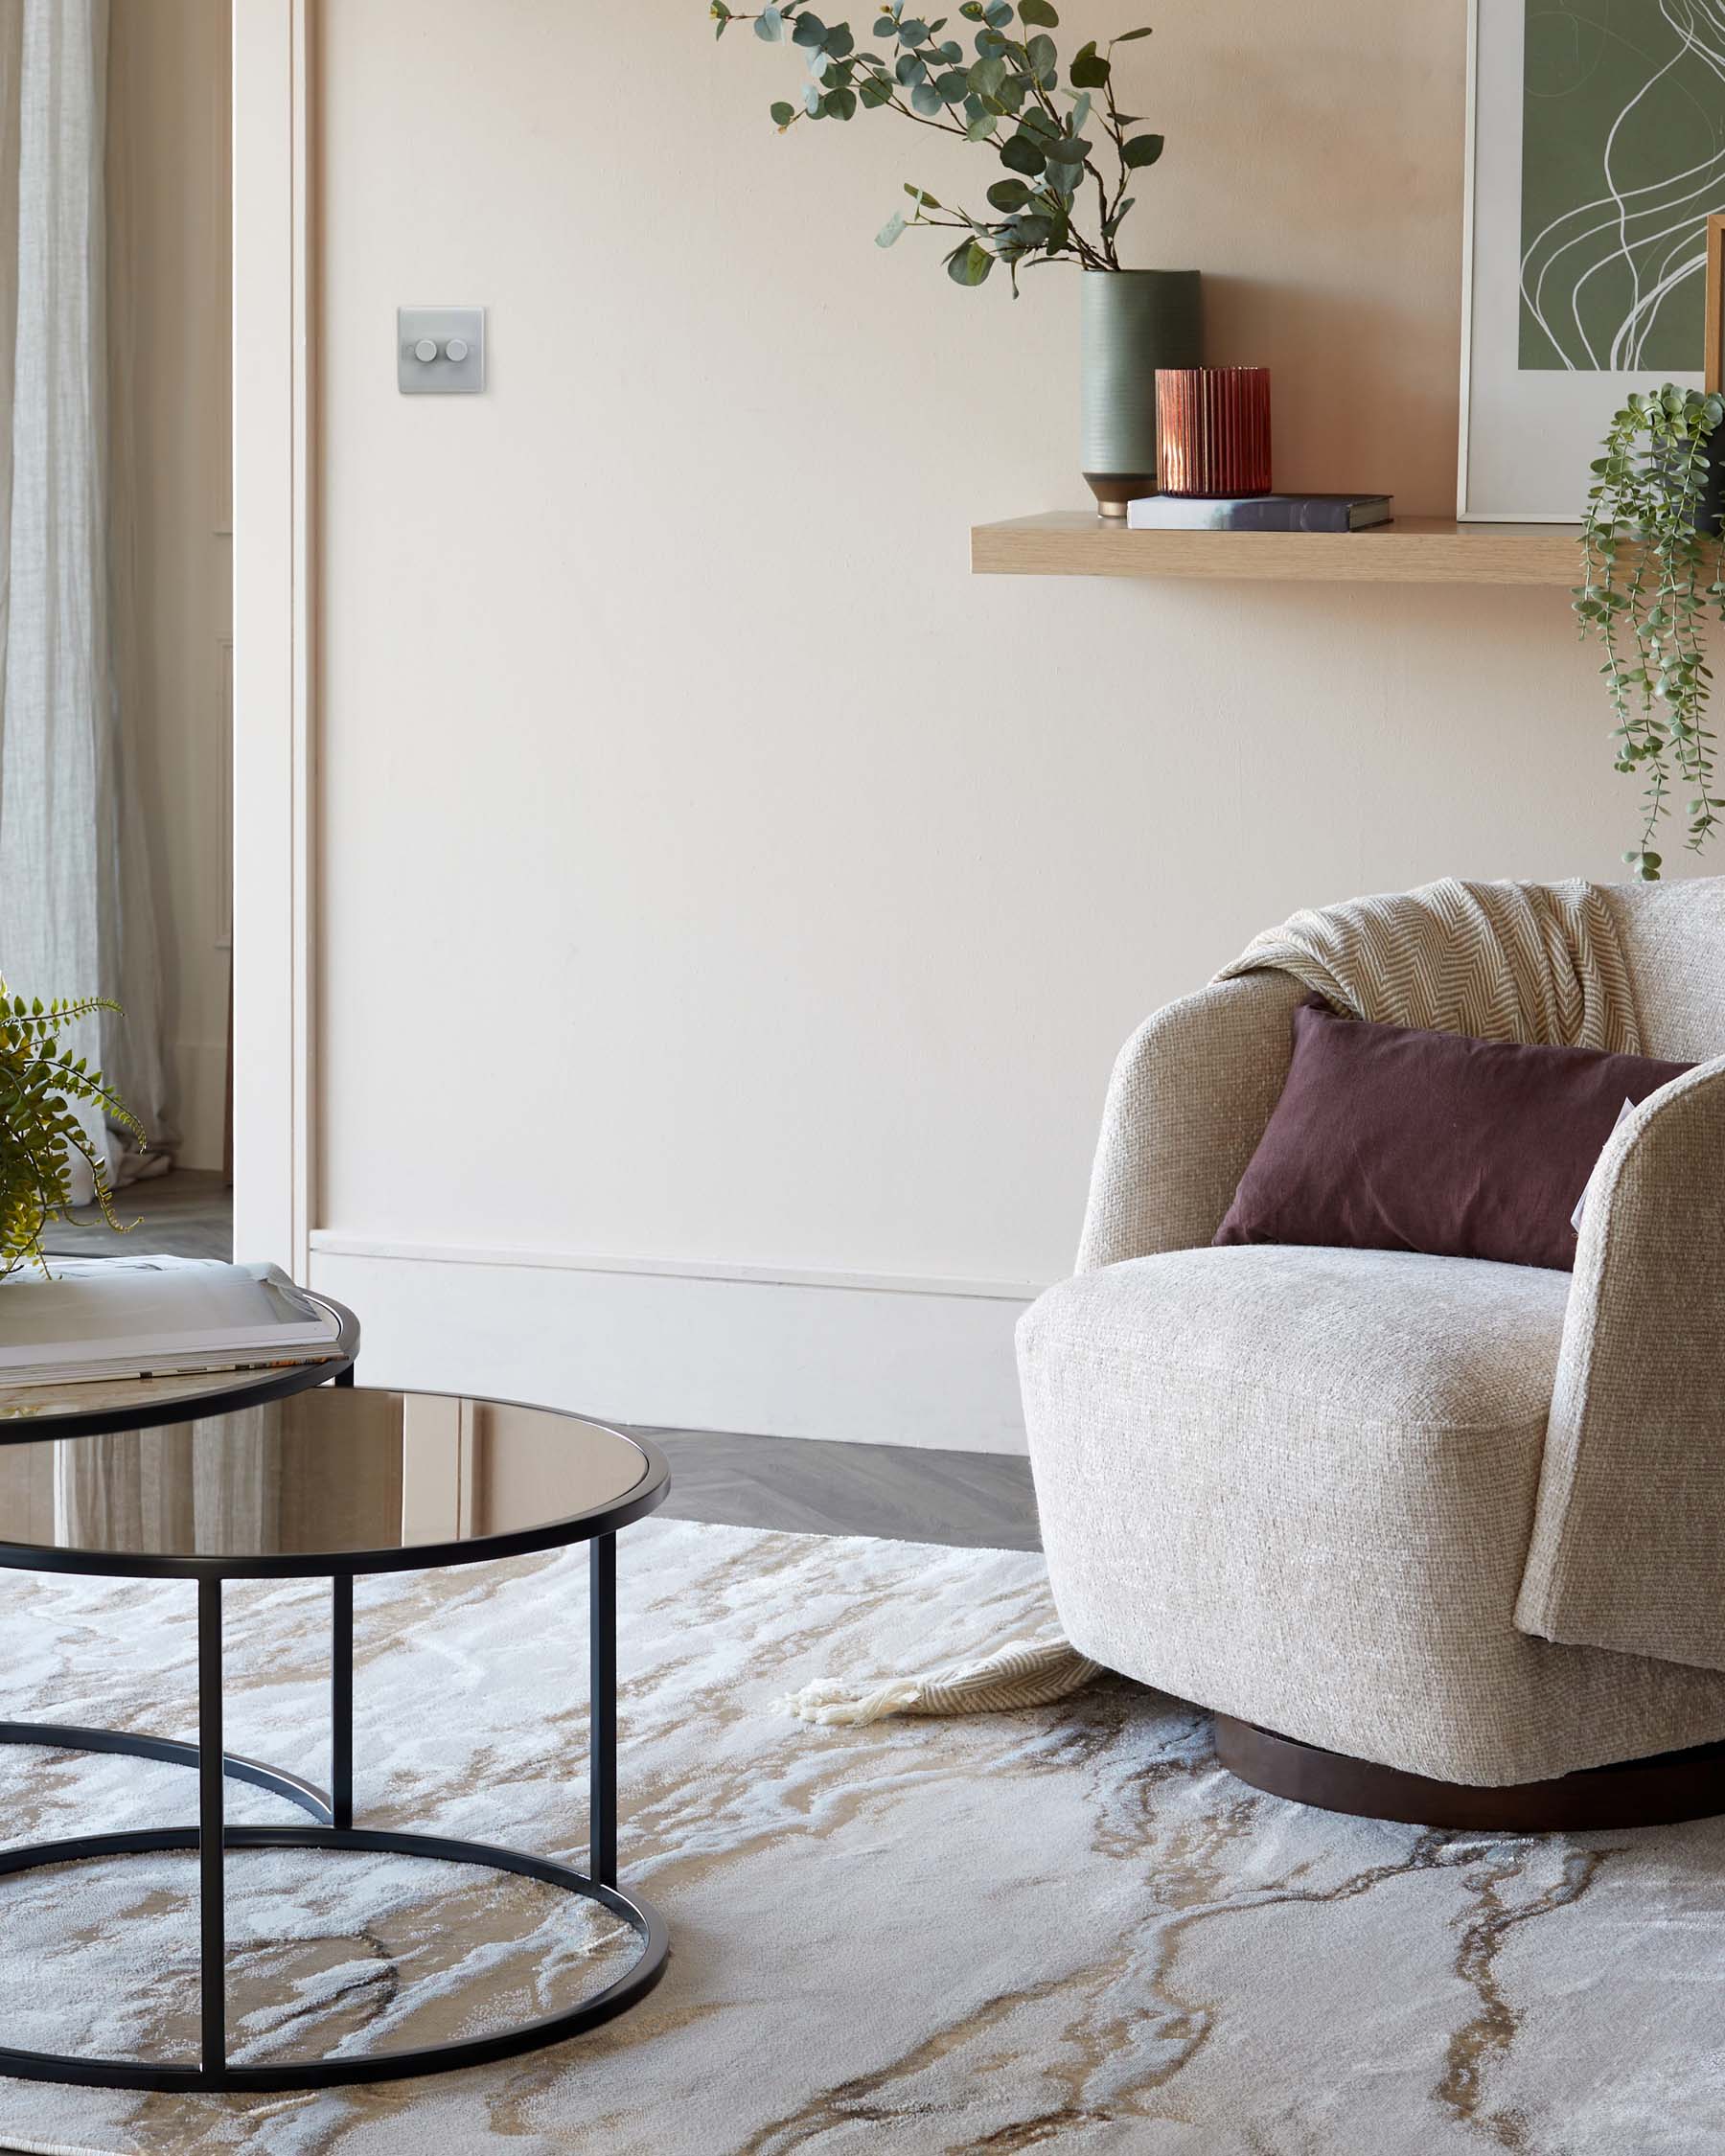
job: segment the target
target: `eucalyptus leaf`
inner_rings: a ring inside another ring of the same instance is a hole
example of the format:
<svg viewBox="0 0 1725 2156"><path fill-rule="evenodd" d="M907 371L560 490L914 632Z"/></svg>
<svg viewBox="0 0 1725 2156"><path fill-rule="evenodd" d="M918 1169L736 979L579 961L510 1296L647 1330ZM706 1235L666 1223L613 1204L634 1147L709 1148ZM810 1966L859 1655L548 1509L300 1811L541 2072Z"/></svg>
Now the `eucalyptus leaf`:
<svg viewBox="0 0 1725 2156"><path fill-rule="evenodd" d="M895 212L877 235L876 245L884 249L888 249L896 243L907 228L907 219L902 212Z"/></svg>
<svg viewBox="0 0 1725 2156"><path fill-rule="evenodd" d="M1020 210L1031 199L1031 191L1023 179L1008 178L994 183L987 191L987 198L990 204L1003 213L1010 214Z"/></svg>
<svg viewBox="0 0 1725 2156"><path fill-rule="evenodd" d="M1160 134L1147 134L1129 139L1125 144L1122 152L1122 162L1128 170L1138 170L1154 164L1162 154L1165 139Z"/></svg>
<svg viewBox="0 0 1725 2156"><path fill-rule="evenodd" d="M994 257L974 240L966 241L948 258L948 274L954 282L966 287L978 287L986 281L994 265Z"/></svg>
<svg viewBox="0 0 1725 2156"><path fill-rule="evenodd" d="M943 102L939 93L932 84L925 80L916 84L911 91L910 101L914 110L926 117L934 117L943 110Z"/></svg>
<svg viewBox="0 0 1725 2156"><path fill-rule="evenodd" d="M1046 0L1020 0L1019 12L1021 21L1026 25L1047 29L1058 27L1059 17L1055 8Z"/></svg>
<svg viewBox="0 0 1725 2156"><path fill-rule="evenodd" d="M823 101L823 108L826 116L847 123L854 117L857 109L857 98L855 93L847 87L841 87L828 92Z"/></svg>
<svg viewBox="0 0 1725 2156"><path fill-rule="evenodd" d="M1140 27L1119 35L1110 41L1111 45L1132 42L1153 35L1151 27Z"/></svg>
<svg viewBox="0 0 1725 2156"><path fill-rule="evenodd" d="M770 107L770 117L776 126L782 130L794 124L797 116L795 107L786 102L780 101L774 103Z"/></svg>
<svg viewBox="0 0 1725 2156"><path fill-rule="evenodd" d="M805 13L797 18L793 34L793 42L798 46L819 48L826 35L826 27L818 17L812 13Z"/></svg>
<svg viewBox="0 0 1725 2156"><path fill-rule="evenodd" d="M786 38L783 19L777 8L770 6L755 18L753 26L755 37L767 42L783 42Z"/></svg>
<svg viewBox="0 0 1725 2156"><path fill-rule="evenodd" d="M1007 139L1000 148L1000 159L1010 170L1028 176L1038 176L1044 170L1046 162L1044 150L1033 136L1022 132Z"/></svg>
<svg viewBox="0 0 1725 2156"><path fill-rule="evenodd" d="M1093 39L1080 49L1070 64L1068 72L1070 84L1076 89L1095 89L1106 85L1112 73L1110 62L1099 55Z"/></svg>

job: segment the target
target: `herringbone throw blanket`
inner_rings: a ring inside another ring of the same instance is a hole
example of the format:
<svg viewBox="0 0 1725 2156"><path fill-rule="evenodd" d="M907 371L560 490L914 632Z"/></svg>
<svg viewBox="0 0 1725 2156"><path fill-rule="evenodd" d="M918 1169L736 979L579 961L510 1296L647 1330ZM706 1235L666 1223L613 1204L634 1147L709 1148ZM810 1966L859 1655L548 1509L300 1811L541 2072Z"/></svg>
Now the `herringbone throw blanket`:
<svg viewBox="0 0 1725 2156"><path fill-rule="evenodd" d="M1261 970L1285 971L1338 1010L1368 1021L1455 1032L1498 1042L1577 1046L1639 1055L1642 1046L1628 974L1610 910L1598 886L1578 880L1553 885L1445 879L1407 893L1375 896L1296 913L1282 927L1260 933L1216 978L1226 979Z"/></svg>
<svg viewBox="0 0 1725 2156"><path fill-rule="evenodd" d="M1044 1705L1074 1693L1098 1673L1100 1665L1085 1657L1061 1638L1012 1642L983 1659L922 1677L902 1677L861 1686L817 1679L777 1704L779 1709L820 1725L862 1725L898 1714L941 1716L1007 1710Z"/></svg>

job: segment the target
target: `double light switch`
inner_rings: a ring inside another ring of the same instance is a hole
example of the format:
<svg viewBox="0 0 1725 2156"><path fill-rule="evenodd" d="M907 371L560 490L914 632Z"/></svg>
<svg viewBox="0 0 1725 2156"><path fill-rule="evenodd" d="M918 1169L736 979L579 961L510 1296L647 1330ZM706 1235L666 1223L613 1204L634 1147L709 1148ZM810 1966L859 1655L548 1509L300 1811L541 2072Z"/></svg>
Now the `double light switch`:
<svg viewBox="0 0 1725 2156"><path fill-rule="evenodd" d="M403 308L398 310L398 385L402 394L453 394L481 392L485 385L485 310L481 308Z"/></svg>

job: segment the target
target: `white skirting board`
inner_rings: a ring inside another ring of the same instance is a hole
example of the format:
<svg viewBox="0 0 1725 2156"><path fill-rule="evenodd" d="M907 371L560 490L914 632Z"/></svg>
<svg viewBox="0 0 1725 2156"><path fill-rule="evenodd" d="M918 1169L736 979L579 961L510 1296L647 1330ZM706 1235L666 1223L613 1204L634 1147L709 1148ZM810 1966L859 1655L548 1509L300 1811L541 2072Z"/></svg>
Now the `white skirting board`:
<svg viewBox="0 0 1725 2156"><path fill-rule="evenodd" d="M574 1253L420 1245L314 1230L309 1282L354 1308L362 1322L361 1384L489 1393L640 1424L1023 1455L1025 1449L1013 1350L1013 1323L1038 1289L1031 1283L914 1280L602 1258Z"/></svg>

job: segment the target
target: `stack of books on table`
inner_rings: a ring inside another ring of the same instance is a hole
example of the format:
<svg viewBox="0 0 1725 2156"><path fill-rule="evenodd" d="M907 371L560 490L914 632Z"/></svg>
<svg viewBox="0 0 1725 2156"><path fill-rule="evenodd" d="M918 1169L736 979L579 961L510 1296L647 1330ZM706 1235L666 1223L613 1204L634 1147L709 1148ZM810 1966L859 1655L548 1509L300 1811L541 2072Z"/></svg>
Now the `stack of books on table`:
<svg viewBox="0 0 1725 2156"><path fill-rule="evenodd" d="M337 1320L271 1264L236 1265L161 1256L49 1261L50 1271L21 1270L0 1284L0 1388L259 1369L328 1359L339 1354Z"/></svg>
<svg viewBox="0 0 1725 2156"><path fill-rule="evenodd" d="M1149 530L1217 530L1345 533L1392 522L1392 497L1379 494L1274 494L1215 498L1158 494L1135 499L1128 504L1128 528Z"/></svg>

